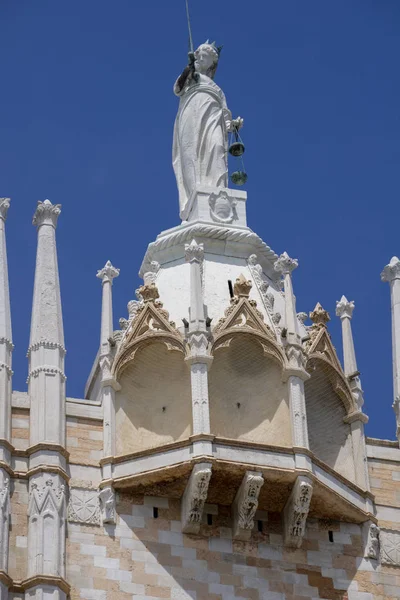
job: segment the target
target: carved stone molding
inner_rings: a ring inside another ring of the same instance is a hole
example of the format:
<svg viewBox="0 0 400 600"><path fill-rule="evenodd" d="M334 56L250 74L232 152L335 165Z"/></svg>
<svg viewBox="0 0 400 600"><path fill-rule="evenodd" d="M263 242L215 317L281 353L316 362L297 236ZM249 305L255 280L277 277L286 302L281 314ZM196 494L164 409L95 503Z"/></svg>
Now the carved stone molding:
<svg viewBox="0 0 400 600"><path fill-rule="evenodd" d="M225 224L229 224L238 219L236 208L237 202L232 198L228 194L225 190L221 190L218 194L211 193L209 198L210 214L212 220L218 223Z"/></svg>
<svg viewBox="0 0 400 600"><path fill-rule="evenodd" d="M54 205L47 199L44 201L38 201L37 207L32 221L33 225L39 227L44 224L51 225L55 228L57 225L57 221L59 216L61 212L61 205L59 204Z"/></svg>
<svg viewBox="0 0 400 600"><path fill-rule="evenodd" d="M381 274L381 280L384 282L390 282L396 279L400 279L400 261L398 257L394 256L391 260L389 264L385 266Z"/></svg>
<svg viewBox="0 0 400 600"><path fill-rule="evenodd" d="M3 197L1 198L0 199L0 218L4 221L5 221L7 217L7 213L10 205L10 198Z"/></svg>
<svg viewBox="0 0 400 600"><path fill-rule="evenodd" d="M201 524L204 506L207 496L209 484L211 477L211 464L207 463L199 463L194 466L182 499L181 511L182 531L185 533L198 533Z"/></svg>
<svg viewBox="0 0 400 600"><path fill-rule="evenodd" d="M113 279L119 276L120 271L121 270L114 267L113 267L112 263L108 260L105 265L102 269L97 271L96 277L102 280L102 283L110 282L112 284Z"/></svg>
<svg viewBox="0 0 400 600"><path fill-rule="evenodd" d="M380 555L381 563L385 565L394 566L400 566L400 531L396 530L392 530L386 529L381 528L379 532L380 548Z"/></svg>
<svg viewBox="0 0 400 600"><path fill-rule="evenodd" d="M293 270L298 267L298 260L290 258L287 252L283 252L275 262L274 267L275 271L284 275L291 274Z"/></svg>
<svg viewBox="0 0 400 600"><path fill-rule="evenodd" d="M307 516L309 511L313 488L311 480L304 476L299 476L296 480L290 496L284 510L284 540L286 545L295 548L300 548L305 533Z"/></svg>
<svg viewBox="0 0 400 600"><path fill-rule="evenodd" d="M28 577L32 577L42 573L64 577L65 569L65 487L60 476L43 473L32 477L30 483L28 506Z"/></svg>
<svg viewBox="0 0 400 600"><path fill-rule="evenodd" d="M233 536L238 539L249 540L254 524L254 519L258 504L258 499L261 488L264 483L262 473L247 471L244 477L236 495L233 506Z"/></svg>
<svg viewBox="0 0 400 600"><path fill-rule="evenodd" d="M186 262L190 262L190 263L194 261L200 263L204 260L204 244L198 244L194 238L190 244L185 244L185 258Z"/></svg>
<svg viewBox="0 0 400 600"><path fill-rule="evenodd" d="M72 488L71 487L67 513L69 522L82 523L92 525L100 525L100 511L99 494L98 490L78 488Z"/></svg>
<svg viewBox="0 0 400 600"><path fill-rule="evenodd" d="M45 373L47 375L54 376L58 374L63 382L66 381L66 376L64 372L60 369L58 367L52 366L44 365L34 369L29 373L26 383L29 384L30 379L33 377L35 378L38 377L41 372Z"/></svg>
<svg viewBox="0 0 400 600"><path fill-rule="evenodd" d="M342 319L347 318L351 319L355 305L353 301L348 301L346 297L343 295L341 299L341 300L336 302L336 316L340 317Z"/></svg>
<svg viewBox="0 0 400 600"><path fill-rule="evenodd" d="M105 524L105 523L114 524L116 523L116 498L115 493L112 487L105 487L99 491L98 498L99 496L101 515L102 523Z"/></svg>

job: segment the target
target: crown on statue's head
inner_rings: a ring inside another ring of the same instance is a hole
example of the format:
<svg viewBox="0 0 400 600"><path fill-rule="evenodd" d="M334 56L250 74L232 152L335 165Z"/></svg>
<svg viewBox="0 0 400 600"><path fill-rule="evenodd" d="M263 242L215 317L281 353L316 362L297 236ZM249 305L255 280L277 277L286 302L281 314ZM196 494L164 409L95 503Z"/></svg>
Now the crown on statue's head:
<svg viewBox="0 0 400 600"><path fill-rule="evenodd" d="M215 41L211 42L207 38L206 42L203 43L203 45L208 45L210 46L217 52L218 56L219 56L222 50L223 46L216 46L216 45Z"/></svg>

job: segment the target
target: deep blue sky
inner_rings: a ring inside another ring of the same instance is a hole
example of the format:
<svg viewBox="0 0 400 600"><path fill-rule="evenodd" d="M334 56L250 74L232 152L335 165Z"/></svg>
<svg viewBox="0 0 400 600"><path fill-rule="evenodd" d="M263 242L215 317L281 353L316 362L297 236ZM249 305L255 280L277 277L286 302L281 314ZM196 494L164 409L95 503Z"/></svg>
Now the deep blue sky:
<svg viewBox="0 0 400 600"><path fill-rule="evenodd" d="M352 322L369 423L366 433L375 437L395 438L395 419L392 410L392 387L389 286L380 282L380 272L393 254L400 254L399 218L400 106L399 60L400 54L400 3L396 0L279 1L191 0L192 23L195 45L209 37L224 45L216 80L225 91L231 111L244 117L249 224L278 254L285 250L300 261L294 279L298 310L311 311L318 300L331 314L330 330L336 347L341 348L339 320L334 316L335 302L343 293L357 304ZM57 233L67 355L67 395L80 398L99 343L101 285L95 274L108 258L122 271L114 286L115 326L140 282L137 273L147 245L161 230L178 224L178 200L171 163L172 127L178 105L171 86L186 61L187 39L184 0L156 0L146 3L130 0L71 0L64 2L49 0L1 0L0 5L0 141L0 195L12 197L7 226L14 341L14 389L25 390L36 237L31 221L37 200L48 198L63 205Z"/></svg>

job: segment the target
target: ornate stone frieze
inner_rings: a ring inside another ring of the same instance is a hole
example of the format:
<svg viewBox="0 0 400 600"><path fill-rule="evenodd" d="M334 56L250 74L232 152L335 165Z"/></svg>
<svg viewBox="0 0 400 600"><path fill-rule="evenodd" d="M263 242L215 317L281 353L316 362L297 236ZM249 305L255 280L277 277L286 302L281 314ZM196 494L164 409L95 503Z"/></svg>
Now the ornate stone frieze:
<svg viewBox="0 0 400 600"><path fill-rule="evenodd" d="M211 193L209 198L210 214L212 220L218 223L229 224L238 219L236 209L237 201L231 198L225 190L222 190L218 193Z"/></svg>
<svg viewBox="0 0 400 600"><path fill-rule="evenodd" d="M274 337L270 327L265 323L263 314L256 308L257 304L255 300L251 300L243 296L241 298L237 297L232 298L230 305L225 311L224 316L219 320L214 329L214 334L230 327L238 328L243 327L248 327L266 334L270 337Z"/></svg>
<svg viewBox="0 0 400 600"><path fill-rule="evenodd" d="M365 548L365 555L364 553L365 558L375 559L379 559L380 549L380 530L378 526L374 523L370 523L367 528L367 538Z"/></svg>
<svg viewBox="0 0 400 600"><path fill-rule="evenodd" d="M284 510L284 532L285 544L288 546L298 548L301 546L305 532L307 515L309 511L313 488L311 480L304 476L299 476L296 481Z"/></svg>
<svg viewBox="0 0 400 600"><path fill-rule="evenodd" d="M113 279L119 276L120 271L121 270L114 267L113 266L109 260L108 260L105 265L102 269L97 271L96 277L102 280L102 283L109 282L113 283L112 282Z"/></svg>
<svg viewBox="0 0 400 600"><path fill-rule="evenodd" d="M112 487L105 487L99 491L98 498L99 496L101 515L102 523L105 524L105 523L114 524L116 523L116 498L115 493Z"/></svg>
<svg viewBox="0 0 400 600"><path fill-rule="evenodd" d="M394 566L400 566L400 531L396 530L392 530L386 529L381 528L379 532L380 550L380 555L381 563L385 565Z"/></svg>
<svg viewBox="0 0 400 600"><path fill-rule="evenodd" d="M207 463L199 463L194 466L183 496L181 508L182 531L185 533L198 533L201 525L204 506L207 496L209 484L211 477L211 464Z"/></svg>
<svg viewBox="0 0 400 600"><path fill-rule="evenodd" d="M68 521L78 523L97 525L100 525L100 511L99 494L98 490L78 488L70 488L70 494L67 513L68 517Z"/></svg>
<svg viewBox="0 0 400 600"><path fill-rule="evenodd" d="M298 260L290 258L286 251L279 256L275 262L274 267L275 271L282 274L282 275L291 274L293 270L298 267Z"/></svg>
<svg viewBox="0 0 400 600"><path fill-rule="evenodd" d="M9 488L9 478L2 469L2 483L0 487L0 570L7 571L8 557L8 548L9 526L10 495Z"/></svg>
<svg viewBox="0 0 400 600"><path fill-rule="evenodd" d="M263 477L261 473L248 471L245 475L236 495L233 507L233 534L235 538L246 540L250 538L254 523L254 519L258 504L258 499L261 488L264 483Z"/></svg>
<svg viewBox="0 0 400 600"><path fill-rule="evenodd" d="M398 257L394 256L391 260L389 264L385 266L381 274L381 280L384 282L390 282L396 279L400 279L400 261Z"/></svg>
<svg viewBox="0 0 400 600"><path fill-rule="evenodd" d="M2 197L0 199L0 218L4 220L5 221L7 217L7 213L10 205L10 198Z"/></svg>
<svg viewBox="0 0 400 600"><path fill-rule="evenodd" d="M49 225L56 227L58 218L61 212L61 205L59 204L54 205L47 199L44 201L38 201L37 207L32 221L33 225L39 227L44 224Z"/></svg>
<svg viewBox="0 0 400 600"><path fill-rule="evenodd" d="M194 238L190 244L185 244L185 256L186 262L191 262L195 261L201 263L204 259L204 244L198 244Z"/></svg>

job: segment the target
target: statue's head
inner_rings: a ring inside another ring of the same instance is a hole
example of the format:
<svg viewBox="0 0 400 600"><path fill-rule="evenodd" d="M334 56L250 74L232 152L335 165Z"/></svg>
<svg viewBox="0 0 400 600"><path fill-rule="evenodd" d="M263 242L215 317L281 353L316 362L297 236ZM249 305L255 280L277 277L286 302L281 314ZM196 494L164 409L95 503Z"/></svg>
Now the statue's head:
<svg viewBox="0 0 400 600"><path fill-rule="evenodd" d="M198 73L204 74L208 76L213 79L217 68L219 57L220 52L222 47L217 48L214 42L212 43L208 41L200 45L194 53L195 57L195 68Z"/></svg>

